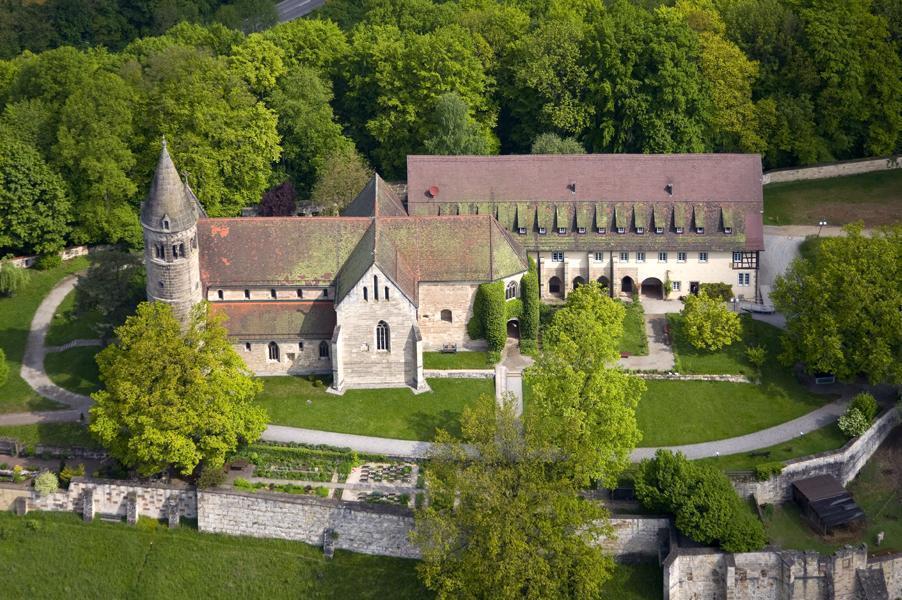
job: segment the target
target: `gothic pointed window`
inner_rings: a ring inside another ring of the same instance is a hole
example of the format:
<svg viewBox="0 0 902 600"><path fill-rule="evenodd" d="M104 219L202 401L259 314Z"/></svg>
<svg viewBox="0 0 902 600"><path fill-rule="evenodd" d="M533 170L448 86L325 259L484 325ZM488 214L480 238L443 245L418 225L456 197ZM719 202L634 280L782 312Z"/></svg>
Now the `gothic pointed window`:
<svg viewBox="0 0 902 600"><path fill-rule="evenodd" d="M322 341L319 346L319 359L329 359L329 345L326 341Z"/></svg>
<svg viewBox="0 0 902 600"><path fill-rule="evenodd" d="M279 346L274 342L270 342L268 346L268 356L269 360L278 362L280 359Z"/></svg>
<svg viewBox="0 0 902 600"><path fill-rule="evenodd" d="M376 327L376 348L380 351L390 351L390 338L389 327L387 323L380 320Z"/></svg>
<svg viewBox="0 0 902 600"><path fill-rule="evenodd" d="M517 286L516 282L512 281L507 284L506 290L506 300L517 298Z"/></svg>

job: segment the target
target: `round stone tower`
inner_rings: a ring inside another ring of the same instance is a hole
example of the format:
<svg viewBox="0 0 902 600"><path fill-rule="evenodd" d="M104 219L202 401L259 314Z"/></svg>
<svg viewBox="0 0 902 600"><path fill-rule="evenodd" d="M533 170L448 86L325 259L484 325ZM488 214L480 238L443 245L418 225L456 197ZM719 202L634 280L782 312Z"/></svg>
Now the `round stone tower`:
<svg viewBox="0 0 902 600"><path fill-rule="evenodd" d="M171 159L164 138L162 149L147 199L141 206L141 219L145 249L144 259L147 277L147 300L164 302L171 305L177 318L184 323L193 306L202 301L197 238L197 219L205 215L195 196L186 183L182 181Z"/></svg>

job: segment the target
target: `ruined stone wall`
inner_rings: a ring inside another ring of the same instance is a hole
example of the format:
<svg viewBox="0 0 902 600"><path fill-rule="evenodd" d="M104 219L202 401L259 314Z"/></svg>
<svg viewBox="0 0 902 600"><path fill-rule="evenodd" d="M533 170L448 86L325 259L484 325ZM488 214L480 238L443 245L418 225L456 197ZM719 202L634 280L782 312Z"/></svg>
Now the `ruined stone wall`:
<svg viewBox="0 0 902 600"><path fill-rule="evenodd" d="M172 497L178 504L180 515L193 520L197 515L197 500L195 490L185 485L177 487L160 484L140 483L132 484L125 482L102 480L93 480L79 477L73 479L68 490L64 490L42 497L30 492L29 509L71 512L82 512L85 493L90 489L93 493L94 513L99 514L117 515L125 517L127 513L127 499L130 493L135 493L138 515L158 519L166 518L168 514L167 507Z"/></svg>
<svg viewBox="0 0 902 600"><path fill-rule="evenodd" d="M27 492L17 485L7 484L0 483L0 510L4 511L13 509L16 498L28 495Z"/></svg>
<svg viewBox="0 0 902 600"><path fill-rule="evenodd" d="M890 555L870 558L868 561L868 568L878 568L882 569L887 589L890 593L890 599L902 598L902 554L894 554Z"/></svg>
<svg viewBox="0 0 902 600"><path fill-rule="evenodd" d="M902 163L895 157L852 160L806 167L775 170L764 173L762 179L762 184L829 178L878 171L902 168Z"/></svg>
<svg viewBox="0 0 902 600"><path fill-rule="evenodd" d="M662 543L667 536L670 528L670 522L668 518L640 517L611 518L610 523L613 530L613 536L600 540L600 546L607 552L621 560L642 559L657 559Z"/></svg>
<svg viewBox="0 0 902 600"><path fill-rule="evenodd" d="M837 451L821 453L807 458L788 462L780 474L764 482L746 480L734 481L734 486L742 498L753 494L759 504L777 504L791 500L791 485L793 481L826 474L836 477L844 486L853 479L894 428L902 422L902 415L897 409L891 409L880 416L866 432Z"/></svg>

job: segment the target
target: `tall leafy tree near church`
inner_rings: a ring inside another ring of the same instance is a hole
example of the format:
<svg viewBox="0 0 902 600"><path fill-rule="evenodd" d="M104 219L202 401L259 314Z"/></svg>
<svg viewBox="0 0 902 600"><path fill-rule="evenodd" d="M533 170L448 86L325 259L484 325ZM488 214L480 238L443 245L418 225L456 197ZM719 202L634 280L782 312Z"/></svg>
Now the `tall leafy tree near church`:
<svg viewBox="0 0 902 600"><path fill-rule="evenodd" d="M206 303L195 307L184 329L169 306L162 302L139 304L138 311L116 330L118 341L98 354L97 360L104 389L94 394L90 430L115 458L144 476L170 469L189 476L201 465L215 469L223 466L227 457L241 444L255 441L264 432L266 412L252 401L262 388L227 341L225 329L219 319L208 315Z"/></svg>

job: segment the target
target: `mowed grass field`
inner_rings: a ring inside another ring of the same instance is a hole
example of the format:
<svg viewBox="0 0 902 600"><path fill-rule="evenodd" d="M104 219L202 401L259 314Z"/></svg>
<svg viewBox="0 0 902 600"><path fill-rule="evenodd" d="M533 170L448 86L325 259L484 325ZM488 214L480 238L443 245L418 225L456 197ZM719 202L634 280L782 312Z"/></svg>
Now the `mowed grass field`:
<svg viewBox="0 0 902 600"><path fill-rule="evenodd" d="M57 309L45 339L46 346L62 345L76 339L93 339L98 337L97 326L101 319L99 313L92 311L83 315L75 316L75 290L72 290Z"/></svg>
<svg viewBox="0 0 902 600"><path fill-rule="evenodd" d="M63 388L79 394L88 395L100 389L99 372L95 359L96 354L100 351L100 347L76 347L62 352L48 353L45 358L45 370L52 381Z"/></svg>
<svg viewBox="0 0 902 600"><path fill-rule="evenodd" d="M268 409L269 423L344 433L413 440L432 440L438 427L455 434L460 434L459 418L464 406L473 402L482 394L494 395L494 383L492 379L428 379L432 392L415 395L407 388L363 390L349 390L340 396L327 394L325 386L317 387L305 378L289 377L263 377L264 390L256 402Z"/></svg>
<svg viewBox="0 0 902 600"><path fill-rule="evenodd" d="M86 524L74 513L31 513L24 519L0 512L0 564L4 565L2 596L6 598L244 598L278 599L315 598L331 599L368 598L420 599L432 596L420 585L414 568L417 562L337 551L333 560L324 559L321 549L295 542L206 534L185 526L172 531L154 522L142 521L137 527L101 522Z"/></svg>
<svg viewBox="0 0 902 600"><path fill-rule="evenodd" d="M841 225L860 220L870 227L902 221L902 168L893 170L819 180L769 184L764 187L764 222L768 225L815 225L824 218L830 225Z"/></svg>
<svg viewBox="0 0 902 600"><path fill-rule="evenodd" d="M29 269L30 275L29 283L13 296L0 298L0 347L4 350L9 368L9 376L5 384L0 387L0 413L18 412L28 410L43 410L61 408L57 403L44 399L34 392L20 376L21 363L25 348L31 322L38 306L50 290L67 275L86 269L89 263L85 257L65 261L60 267L44 271Z"/></svg>

